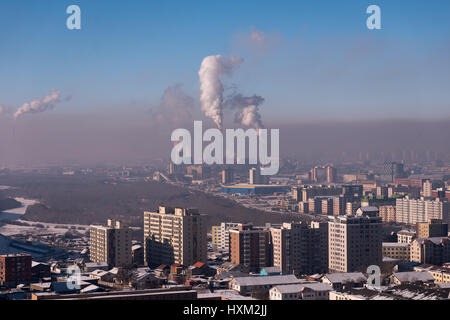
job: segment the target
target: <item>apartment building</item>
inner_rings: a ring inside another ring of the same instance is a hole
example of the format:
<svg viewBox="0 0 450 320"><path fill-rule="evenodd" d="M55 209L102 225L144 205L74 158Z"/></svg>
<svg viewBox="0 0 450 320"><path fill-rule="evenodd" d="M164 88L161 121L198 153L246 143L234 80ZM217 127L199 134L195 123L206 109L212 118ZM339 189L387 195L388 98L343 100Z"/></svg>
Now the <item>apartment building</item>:
<svg viewBox="0 0 450 320"><path fill-rule="evenodd" d="M273 265L277 267L284 273L310 274L317 273L323 273L327 272L328 266L328 223L312 222L311 224L303 223L284 223L279 227L274 227L270 228L273 256Z"/></svg>
<svg viewBox="0 0 450 320"><path fill-rule="evenodd" d="M408 230L402 230L398 232L397 233L397 242L400 243L412 243L412 242L416 237L416 232Z"/></svg>
<svg viewBox="0 0 450 320"><path fill-rule="evenodd" d="M259 272L263 267L271 266L272 262L270 246L270 231L265 228L254 228L250 225L240 225L237 230L229 230L230 238L230 259L232 263L244 266L251 272Z"/></svg>
<svg viewBox="0 0 450 320"><path fill-rule="evenodd" d="M426 200L425 198L415 199L411 199L407 196L402 199L396 199L396 222L406 224L412 225L416 225L417 223L426 222L430 219L438 219L449 223L450 213L450 207L449 202L440 199L432 200Z"/></svg>
<svg viewBox="0 0 450 320"><path fill-rule="evenodd" d="M329 272L348 272L359 271L371 265L381 265L382 261L382 223L381 218L375 213L371 211L363 212L360 211L357 215L351 215L335 217L330 217L328 230L329 252Z"/></svg>
<svg viewBox="0 0 450 320"><path fill-rule="evenodd" d="M20 284L29 284L32 279L32 259L31 255L27 254L8 254L6 255L0 255L0 284L7 287L13 288Z"/></svg>
<svg viewBox="0 0 450 320"><path fill-rule="evenodd" d="M418 272L427 271L434 279L434 283L439 284L450 284L450 265L445 263L442 267L438 266L430 265L423 265L414 267L414 271Z"/></svg>
<svg viewBox="0 0 450 320"><path fill-rule="evenodd" d="M435 219L429 219L427 222L417 223L416 228L417 238L443 237L449 236L448 235L448 223L441 220Z"/></svg>
<svg viewBox="0 0 450 320"><path fill-rule="evenodd" d="M207 243L206 216L199 214L197 210L193 209L175 208L160 206L156 212L144 212L144 252L146 265L157 266L156 265L178 263L184 265L191 265L199 261L203 262L207 262Z"/></svg>
<svg viewBox="0 0 450 320"><path fill-rule="evenodd" d="M396 210L395 206L390 206L386 205L388 206L380 206L379 209L381 218L382 216L382 221L385 223L389 223L396 222Z"/></svg>
<svg viewBox="0 0 450 320"><path fill-rule="evenodd" d="M212 226L212 243L215 248L222 250L226 252L229 252L230 247L229 246L230 241L229 232L231 230L238 230L238 229L240 225L251 226L251 224L229 223L222 223L218 226Z"/></svg>
<svg viewBox="0 0 450 320"><path fill-rule="evenodd" d="M93 262L106 262L111 267L122 267L132 265L132 230L126 226L125 226L119 221L109 219L106 226L90 225L90 260Z"/></svg>
<svg viewBox="0 0 450 320"><path fill-rule="evenodd" d="M400 260L406 262L410 261L410 252L411 244L409 243L400 243L396 242L390 243L384 243L386 242L382 243L382 247L383 257L387 257Z"/></svg>
<svg viewBox="0 0 450 320"><path fill-rule="evenodd" d="M441 265L446 262L450 261L450 237L435 237L429 238L416 239L412 242L411 247L411 262L417 262L423 264Z"/></svg>

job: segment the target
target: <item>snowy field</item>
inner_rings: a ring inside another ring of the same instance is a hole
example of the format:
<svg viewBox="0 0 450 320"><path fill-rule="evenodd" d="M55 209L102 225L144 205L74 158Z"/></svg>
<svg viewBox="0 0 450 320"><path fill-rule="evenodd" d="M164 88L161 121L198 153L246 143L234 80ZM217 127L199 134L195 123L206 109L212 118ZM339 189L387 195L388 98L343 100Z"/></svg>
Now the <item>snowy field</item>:
<svg viewBox="0 0 450 320"><path fill-rule="evenodd" d="M0 235L9 236L19 234L30 234L37 235L52 234L61 235L66 233L69 228L73 227L77 229L77 231L83 233L89 229L89 226L85 225L63 224L56 224L39 222L25 221L21 220L22 216L25 214L27 207L40 202L35 200L20 198L15 198L15 200L22 203L22 207L1 212L0 213L0 221L5 219L29 224L31 226L23 226L10 224L0 225Z"/></svg>

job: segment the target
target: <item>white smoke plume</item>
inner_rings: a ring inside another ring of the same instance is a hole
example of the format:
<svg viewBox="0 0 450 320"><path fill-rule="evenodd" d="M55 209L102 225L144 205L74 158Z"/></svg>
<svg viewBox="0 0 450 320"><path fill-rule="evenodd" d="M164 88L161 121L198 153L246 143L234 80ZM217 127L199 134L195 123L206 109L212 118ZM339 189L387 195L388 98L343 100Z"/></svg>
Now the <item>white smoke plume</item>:
<svg viewBox="0 0 450 320"><path fill-rule="evenodd" d="M201 94L200 99L201 103L201 107L206 116L212 119L216 124L219 129L222 129L223 119L223 98L224 88L220 76L223 75L231 75L234 69L240 65L243 61L242 57L230 55L228 58L221 55L217 55L213 56L209 56L203 59L199 73Z"/></svg>
<svg viewBox="0 0 450 320"><path fill-rule="evenodd" d="M48 95L42 99L36 99L28 103L25 103L18 109L14 115L15 120L23 114L32 113L39 113L47 111L45 110L50 110L54 108L57 103L61 102L60 97L60 91L52 89L49 95Z"/></svg>
<svg viewBox="0 0 450 320"><path fill-rule="evenodd" d="M257 129L263 128L263 125L261 115L259 111L259 106L264 102L264 98L256 95L249 97L242 96L241 94L236 94L227 100L225 105L233 109L237 109L235 116L235 121L247 127L251 127Z"/></svg>

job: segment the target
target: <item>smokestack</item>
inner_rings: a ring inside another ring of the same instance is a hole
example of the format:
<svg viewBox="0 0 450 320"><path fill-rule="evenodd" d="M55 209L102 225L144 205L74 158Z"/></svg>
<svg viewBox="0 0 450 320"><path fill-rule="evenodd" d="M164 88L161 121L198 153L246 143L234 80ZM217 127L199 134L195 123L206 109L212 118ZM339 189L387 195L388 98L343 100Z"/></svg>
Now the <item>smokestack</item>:
<svg viewBox="0 0 450 320"><path fill-rule="evenodd" d="M204 111L206 116L212 119L220 130L222 129L223 119L223 98L224 88L220 78L221 75L231 75L235 67L238 67L243 61L242 57L230 55L230 57L226 58L220 55L213 56L209 56L203 59L199 72L201 96L200 97L202 111Z"/></svg>

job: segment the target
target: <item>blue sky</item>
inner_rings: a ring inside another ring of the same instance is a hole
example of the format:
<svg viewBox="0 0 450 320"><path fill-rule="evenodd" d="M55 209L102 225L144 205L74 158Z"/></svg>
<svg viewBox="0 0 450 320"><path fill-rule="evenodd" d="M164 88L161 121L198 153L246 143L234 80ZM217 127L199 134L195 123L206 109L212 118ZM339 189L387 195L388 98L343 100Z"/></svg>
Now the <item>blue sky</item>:
<svg viewBox="0 0 450 320"><path fill-rule="evenodd" d="M53 112L93 112L112 109L139 113L157 104L167 86L181 83L185 91L197 100L199 95L198 72L202 58L214 54L238 54L246 60L231 79L224 79L227 86L234 85L245 94L260 94L267 100L261 108L264 116L282 120L384 117L450 117L450 2L446 0L416 1L393 0L387 1L372 0L320 1L316 0L274 1L249 0L233 1L181 1L31 0L3 0L0 4L0 104L14 109L31 100L44 97L53 88L60 90L63 96L72 95L72 100L58 106ZM66 30L66 7L72 4L80 5L82 12L82 31ZM370 31L366 28L366 8L371 4L380 5L382 14L382 30ZM250 42L250 33L256 30L264 33L267 39L263 47Z"/></svg>

